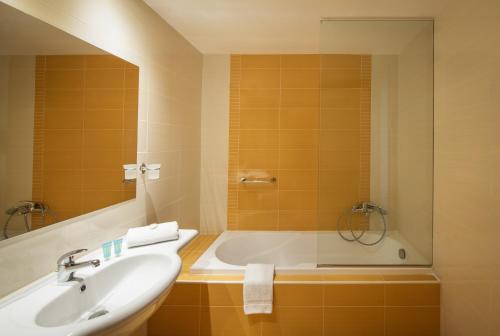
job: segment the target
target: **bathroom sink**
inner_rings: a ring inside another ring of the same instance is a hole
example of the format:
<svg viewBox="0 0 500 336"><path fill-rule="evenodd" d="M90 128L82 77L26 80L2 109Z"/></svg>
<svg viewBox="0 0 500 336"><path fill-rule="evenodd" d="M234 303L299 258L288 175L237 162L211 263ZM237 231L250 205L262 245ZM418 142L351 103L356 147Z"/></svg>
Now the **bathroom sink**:
<svg viewBox="0 0 500 336"><path fill-rule="evenodd" d="M144 295L146 291L162 282L165 275L164 269L172 267L172 261L168 255L148 254L133 256L119 260L100 271L86 277L82 283L74 285L43 307L35 319L36 324L45 327L51 327L89 320L94 316L96 317L104 315L126 305L132 304L137 299ZM85 285L85 291L80 289Z"/></svg>
<svg viewBox="0 0 500 336"><path fill-rule="evenodd" d="M148 308L159 304L158 299L166 297L180 270L181 262L176 251L188 242L198 233L194 230L180 230L180 240L162 243L125 250L122 256L103 261L100 267L77 270L75 275L84 280L58 283L53 273L41 281L20 290L0 302L0 324L4 335L59 335L120 334L120 330L115 327L125 325L129 319L137 324L138 315L144 320L151 315L154 309L150 309L148 314L144 313ZM85 256L82 260L99 257L100 250Z"/></svg>

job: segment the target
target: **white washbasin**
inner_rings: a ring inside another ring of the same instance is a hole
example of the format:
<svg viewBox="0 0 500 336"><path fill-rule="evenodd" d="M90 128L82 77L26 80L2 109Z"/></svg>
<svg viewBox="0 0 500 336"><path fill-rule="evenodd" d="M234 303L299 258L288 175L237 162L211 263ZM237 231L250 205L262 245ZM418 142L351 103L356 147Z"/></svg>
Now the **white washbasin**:
<svg viewBox="0 0 500 336"><path fill-rule="evenodd" d="M169 289L175 280L180 270L181 262L177 254L177 250L191 240L198 233L194 230L180 230L180 240L131 249L124 249L122 256L103 261L99 267L76 270L75 276L83 278L83 282L74 281L58 284L54 273L35 283L27 286L0 301L0 326L2 335L87 335L108 329L124 321L146 307ZM96 251L80 259L85 260L98 258L101 251ZM85 290L81 290L84 284Z"/></svg>
<svg viewBox="0 0 500 336"><path fill-rule="evenodd" d="M152 254L144 254L121 259L114 263L91 275L87 276L80 286L73 286L44 306L35 319L36 324L43 327L54 327L88 320L95 313L104 312L102 316L130 304L145 294L149 289L161 284L167 274L163 269L172 267L172 261L168 255ZM79 290L82 285L86 287L85 291Z"/></svg>

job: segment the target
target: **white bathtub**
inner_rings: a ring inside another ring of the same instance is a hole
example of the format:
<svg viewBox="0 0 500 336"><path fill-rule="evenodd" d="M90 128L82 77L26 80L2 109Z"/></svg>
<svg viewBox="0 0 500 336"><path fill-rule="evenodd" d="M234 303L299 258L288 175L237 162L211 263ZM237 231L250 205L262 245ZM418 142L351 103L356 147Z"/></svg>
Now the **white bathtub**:
<svg viewBox="0 0 500 336"><path fill-rule="evenodd" d="M382 242L375 246L364 246L354 242L349 242L342 240L336 231L305 232L293 231L224 231L211 245L197 261L191 266L191 273L198 274L232 274L243 273L248 263L267 263L274 264L277 273L385 273L395 273L406 274L431 272L430 263L397 232L389 232ZM367 233L363 238L367 241L376 240L379 233ZM404 249L406 253L406 259L401 259L399 255L399 249Z"/></svg>

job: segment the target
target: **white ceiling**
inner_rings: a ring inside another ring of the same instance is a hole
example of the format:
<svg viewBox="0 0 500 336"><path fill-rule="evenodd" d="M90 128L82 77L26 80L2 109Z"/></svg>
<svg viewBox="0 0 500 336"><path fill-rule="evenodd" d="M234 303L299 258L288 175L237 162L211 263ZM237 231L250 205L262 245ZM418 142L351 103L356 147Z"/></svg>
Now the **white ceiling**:
<svg viewBox="0 0 500 336"><path fill-rule="evenodd" d="M320 22L322 18L330 17L339 18L411 18L431 17L437 14L446 0L143 0L198 49L203 53L210 54L245 53L316 53L320 51Z"/></svg>
<svg viewBox="0 0 500 336"><path fill-rule="evenodd" d="M107 53L85 42L46 23L28 15L3 3L0 3L0 55L46 55L69 54L105 54Z"/></svg>
<svg viewBox="0 0 500 336"><path fill-rule="evenodd" d="M371 20L361 21L346 20L342 21L324 21L321 23L320 38L320 53L354 54L389 55L396 55L401 53L409 43L421 33L426 34L432 33L432 21L422 20L415 21L391 20L377 21Z"/></svg>

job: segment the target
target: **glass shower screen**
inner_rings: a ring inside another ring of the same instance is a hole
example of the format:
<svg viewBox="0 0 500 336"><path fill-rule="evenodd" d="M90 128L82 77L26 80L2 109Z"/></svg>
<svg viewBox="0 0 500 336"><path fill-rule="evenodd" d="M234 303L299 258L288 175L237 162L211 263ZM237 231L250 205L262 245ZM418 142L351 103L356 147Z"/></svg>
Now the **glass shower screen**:
<svg viewBox="0 0 500 336"><path fill-rule="evenodd" d="M320 73L320 94L318 162L318 266L361 265L432 265L433 133L433 21L423 20L326 20L321 22L320 45L321 52Z"/></svg>

